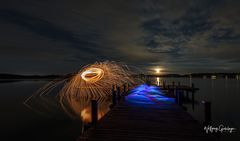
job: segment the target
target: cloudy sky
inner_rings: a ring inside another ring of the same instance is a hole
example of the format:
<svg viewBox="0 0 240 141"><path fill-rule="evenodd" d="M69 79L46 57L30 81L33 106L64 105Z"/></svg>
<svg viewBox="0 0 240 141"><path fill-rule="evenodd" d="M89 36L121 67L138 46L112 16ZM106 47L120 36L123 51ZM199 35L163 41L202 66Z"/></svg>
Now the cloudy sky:
<svg viewBox="0 0 240 141"><path fill-rule="evenodd" d="M212 72L240 72L240 1L236 0L9 0L4 2L0 2L0 73L41 74L60 74L75 71L82 66L96 61L111 60L128 64L128 65L137 67L146 72L151 73L152 69L157 68L163 68L166 73Z"/></svg>

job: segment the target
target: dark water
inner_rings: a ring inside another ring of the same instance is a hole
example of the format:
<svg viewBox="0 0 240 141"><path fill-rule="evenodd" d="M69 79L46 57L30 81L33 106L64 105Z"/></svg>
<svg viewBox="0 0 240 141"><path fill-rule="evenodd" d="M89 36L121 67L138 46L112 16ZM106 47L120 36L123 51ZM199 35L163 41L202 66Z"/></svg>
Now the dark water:
<svg viewBox="0 0 240 141"><path fill-rule="evenodd" d="M7 140L11 140L15 139L22 140L60 140L73 141L77 139L81 133L82 127L82 122L78 120L74 120L70 118L60 109L51 109L47 111L40 113L35 112L23 105L23 101L31 95L38 89L46 83L46 81L20 81L18 82L4 83L0 83L0 104L1 116L0 120L2 139ZM173 81L177 82L179 81L183 84L189 84L194 83L196 87L201 89L195 95L196 104L193 109L191 104L185 104L189 113L196 119L202 122L204 118L203 113L203 105L201 104L201 100L207 100L212 102L212 120L214 125L222 124L230 127L237 128L237 132L239 133L240 121L240 84L239 80L233 79L227 79L229 80L221 79L212 80L210 79L201 79L175 78L159 78L160 83L164 80L170 83ZM237 136L227 133L223 135L222 139L231 140ZM152 79L155 83L156 78ZM107 108L108 106L102 106Z"/></svg>
<svg viewBox="0 0 240 141"><path fill-rule="evenodd" d="M82 123L78 120L74 120L68 117L63 111L59 110L53 109L49 107L49 111L46 110L41 112L37 112L26 107L23 103L24 100L30 96L37 90L45 84L48 83L43 81L19 81L21 82L0 83L0 90L1 116L0 120L1 128L1 138L4 140L36 140L38 141L43 140L54 140L73 141L77 139L81 132ZM46 105L45 109L50 105Z"/></svg>
<svg viewBox="0 0 240 141"><path fill-rule="evenodd" d="M195 97L195 101L194 108L192 107L192 103L185 104L183 105L187 107L187 111L196 119L202 123L204 122L204 107L202 103L202 100L209 101L211 102L212 118L212 124L215 128L222 124L226 127L229 126L237 129L235 133L222 133L220 139L223 140L239 140L240 138L240 102L240 80L234 79L216 79L186 78L158 78L160 82L160 84L164 81L165 81L171 85L174 80L176 85L179 82L184 85L189 85L190 87L193 82L195 86L196 87L200 89L200 90L196 92ZM151 80L157 84L157 78L154 78ZM191 95L188 96L191 98Z"/></svg>

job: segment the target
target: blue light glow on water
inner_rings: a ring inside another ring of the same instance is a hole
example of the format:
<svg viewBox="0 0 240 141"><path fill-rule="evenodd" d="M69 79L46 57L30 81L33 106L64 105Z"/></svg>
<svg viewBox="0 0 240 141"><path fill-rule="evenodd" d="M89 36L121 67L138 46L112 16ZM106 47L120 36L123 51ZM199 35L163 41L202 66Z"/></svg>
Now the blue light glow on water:
<svg viewBox="0 0 240 141"><path fill-rule="evenodd" d="M153 104L158 105L164 103L164 104L173 103L175 101L174 98L170 98L165 96L161 91L159 87L155 86L151 86L144 84L142 84L133 89L128 96L124 97L126 98L124 99L130 103L141 104Z"/></svg>

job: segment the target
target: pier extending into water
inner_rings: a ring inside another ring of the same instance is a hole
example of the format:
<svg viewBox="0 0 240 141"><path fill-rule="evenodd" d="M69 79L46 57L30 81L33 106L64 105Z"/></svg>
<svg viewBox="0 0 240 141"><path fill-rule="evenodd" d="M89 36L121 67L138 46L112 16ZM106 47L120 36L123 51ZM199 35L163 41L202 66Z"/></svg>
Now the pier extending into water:
<svg viewBox="0 0 240 141"><path fill-rule="evenodd" d="M162 91L168 90L169 92L177 88L163 87L151 86L143 84L144 85L137 86L126 95L115 95L119 93L113 93L113 102L114 106L111 111L106 114L103 118L98 121L96 116L97 112L97 105L96 101L92 100L92 110L93 114L92 116L93 126L83 133L79 140L87 141L88 140L111 141L135 140L144 141L162 140L167 141L188 141L192 140L196 141L211 140L215 140L217 139L213 136L205 133L203 126L185 111L180 105L176 103L176 97L172 97ZM181 86L182 90L186 89L190 91L196 90L189 87ZM114 101L120 96L119 100Z"/></svg>

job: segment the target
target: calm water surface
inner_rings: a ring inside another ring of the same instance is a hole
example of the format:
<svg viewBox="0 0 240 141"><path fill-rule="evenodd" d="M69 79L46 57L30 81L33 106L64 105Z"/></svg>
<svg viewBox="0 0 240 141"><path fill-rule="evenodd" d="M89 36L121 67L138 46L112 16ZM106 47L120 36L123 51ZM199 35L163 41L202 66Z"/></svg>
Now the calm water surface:
<svg viewBox="0 0 240 141"><path fill-rule="evenodd" d="M2 137L5 140L29 140L46 141L50 140L71 141L75 141L81 134L82 129L84 120L85 126L91 119L91 115L90 100L85 101L80 103L85 106L81 109L81 114L82 122L80 118L74 119L69 117L62 109L55 96L50 96L47 98L41 98L32 100L30 108L23 104L24 101L41 87L48 82L46 81L20 81L18 82L4 83L0 83L0 90L1 116L0 120ZM101 103L99 103L99 119L109 110L109 99L104 99L106 100L101 100Z"/></svg>
<svg viewBox="0 0 240 141"><path fill-rule="evenodd" d="M193 82L195 86L201 90L196 92L195 97L195 103L193 108L191 103L183 105L187 107L187 111L196 119L202 123L204 122L204 107L202 103L202 100L210 101L212 106L211 105L212 115L212 124L215 128L222 124L226 127L227 126L232 127L238 130L233 134L227 133L221 134L221 140L231 141L232 140L239 140L240 138L240 102L240 80L234 79L213 79L191 78L152 78L152 82L156 84L158 83L158 79L160 84L164 81L171 85L174 80L176 85L179 82L184 85L189 85L190 87ZM191 98L191 94L189 94L190 100Z"/></svg>

